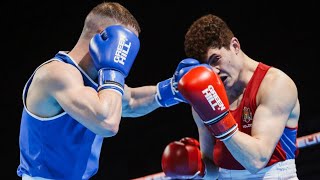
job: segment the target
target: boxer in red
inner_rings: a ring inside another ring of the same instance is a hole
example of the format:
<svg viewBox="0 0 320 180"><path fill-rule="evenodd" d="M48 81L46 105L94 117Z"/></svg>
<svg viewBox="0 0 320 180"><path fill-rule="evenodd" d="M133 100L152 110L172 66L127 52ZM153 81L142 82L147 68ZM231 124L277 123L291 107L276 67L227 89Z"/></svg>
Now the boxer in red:
<svg viewBox="0 0 320 180"><path fill-rule="evenodd" d="M204 64L193 68L184 75L178 83L178 90L191 106L193 117L198 127L200 146L198 150L191 150L190 145L185 143L169 143L163 155L162 164L163 170L167 176L180 179L298 179L296 172L295 159L297 153L296 140L300 108L297 88L294 81L284 72L276 67L272 67L257 60L250 58L241 48L240 43L228 26L222 19L214 15L209 14L197 19L188 30L185 36L185 51L187 56L198 60ZM195 159L199 154L201 154L201 159ZM186 153L176 153L180 151Z"/></svg>

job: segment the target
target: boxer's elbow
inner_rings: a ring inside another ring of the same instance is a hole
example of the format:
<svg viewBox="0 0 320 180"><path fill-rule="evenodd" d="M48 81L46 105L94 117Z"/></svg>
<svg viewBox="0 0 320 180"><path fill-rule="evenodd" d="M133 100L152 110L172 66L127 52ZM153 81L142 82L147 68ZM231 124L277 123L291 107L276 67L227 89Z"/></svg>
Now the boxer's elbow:
<svg viewBox="0 0 320 180"><path fill-rule="evenodd" d="M114 136L118 133L119 127L119 125L108 124L108 125L104 127L104 131L102 132L101 136L106 137L110 137Z"/></svg>
<svg viewBox="0 0 320 180"><path fill-rule="evenodd" d="M119 123L118 123L119 121L110 120L110 123L109 120L108 120L106 121L105 121L101 124L104 130L102 136L105 137L110 137L114 136L118 133L119 129Z"/></svg>
<svg viewBox="0 0 320 180"><path fill-rule="evenodd" d="M246 168L250 173L255 174L257 173L264 168L265 168L266 164L267 166L268 160L270 158L263 157L261 157L257 159L253 159L250 164L246 166Z"/></svg>
<svg viewBox="0 0 320 180"><path fill-rule="evenodd" d="M119 125L120 121L118 118L112 117L114 118L107 118L103 120L97 121L97 128L95 133L103 137L110 137L114 136L118 133L119 129Z"/></svg>

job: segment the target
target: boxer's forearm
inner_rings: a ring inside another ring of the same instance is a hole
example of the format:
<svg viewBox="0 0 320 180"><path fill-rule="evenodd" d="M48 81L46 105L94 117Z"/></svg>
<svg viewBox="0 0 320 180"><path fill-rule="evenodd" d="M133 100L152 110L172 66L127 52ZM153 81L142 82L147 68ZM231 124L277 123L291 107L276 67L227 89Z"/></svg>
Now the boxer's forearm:
<svg viewBox="0 0 320 180"><path fill-rule="evenodd" d="M145 115L151 112L160 107L158 103L156 102L155 98L156 90L156 86L144 86L135 88L131 88L127 86L125 88L125 93L123 98L122 117L137 117Z"/></svg>

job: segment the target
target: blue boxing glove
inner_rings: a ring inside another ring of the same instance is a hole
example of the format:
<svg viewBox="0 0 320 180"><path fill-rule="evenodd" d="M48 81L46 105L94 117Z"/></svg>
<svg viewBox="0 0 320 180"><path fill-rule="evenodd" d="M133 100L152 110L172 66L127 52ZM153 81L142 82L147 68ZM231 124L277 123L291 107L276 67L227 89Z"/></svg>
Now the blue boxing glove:
<svg viewBox="0 0 320 180"><path fill-rule="evenodd" d="M116 91L123 95L124 89L125 79L127 76L138 53L140 46L140 42L136 34L131 31L123 26L119 25L114 25L108 27L103 31L99 34L96 34L91 40L89 46L89 52L92 58L94 65L98 72L98 83L99 85L98 90L107 89L111 89Z"/></svg>
<svg viewBox="0 0 320 180"><path fill-rule="evenodd" d="M179 92L177 88L178 82L185 73L186 73L192 68L200 64L198 60L190 58L186 58L188 59L183 59L178 65L178 66L175 71L173 77L170 78L160 82L157 85L157 92L155 98L159 105L163 107L169 107L177 104L181 102L185 102L186 104L186 101L182 95Z"/></svg>

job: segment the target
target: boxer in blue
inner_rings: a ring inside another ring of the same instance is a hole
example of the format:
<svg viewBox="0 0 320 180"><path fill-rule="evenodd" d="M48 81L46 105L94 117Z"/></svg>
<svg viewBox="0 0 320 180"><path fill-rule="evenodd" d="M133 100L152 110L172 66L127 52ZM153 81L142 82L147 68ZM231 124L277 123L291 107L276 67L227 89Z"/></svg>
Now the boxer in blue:
<svg viewBox="0 0 320 180"><path fill-rule="evenodd" d="M34 72L26 83L23 92L23 108L21 121L19 141L20 153L20 163L17 169L17 175L24 180L31 179L55 179L82 180L89 179L97 173L99 165L99 160L103 139L117 134L122 117L140 117L160 107L169 107L184 101L176 90L176 85L179 78L193 66L200 63L193 59L185 59L180 62L173 76L157 84L132 88L125 84L125 79L128 75L140 48L140 42L138 36L140 32L139 24L131 13L124 7L118 3L110 2L103 2L92 9L86 17L83 30L75 46L69 51L60 51L53 57L39 66Z"/></svg>

